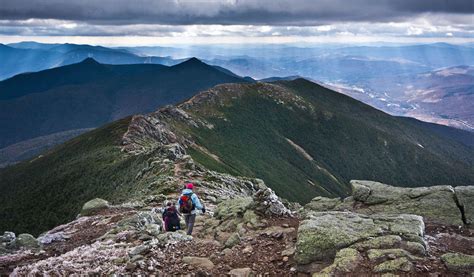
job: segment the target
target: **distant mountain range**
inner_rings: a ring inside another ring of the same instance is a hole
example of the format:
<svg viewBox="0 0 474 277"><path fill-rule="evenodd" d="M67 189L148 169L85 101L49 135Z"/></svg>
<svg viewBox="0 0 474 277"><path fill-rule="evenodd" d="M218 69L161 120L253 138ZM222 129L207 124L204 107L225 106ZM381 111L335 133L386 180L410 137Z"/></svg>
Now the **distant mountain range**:
<svg viewBox="0 0 474 277"><path fill-rule="evenodd" d="M192 96L199 91L222 83L254 81L248 78L244 79L227 70L221 68L208 65L194 58L170 67L162 65L148 64L122 65L112 65L102 64L91 58L87 58L79 63L33 73L21 74L0 82L0 149L30 139L67 131L98 127L104 124L132 114L150 112L161 106L180 102Z"/></svg>
<svg viewBox="0 0 474 277"><path fill-rule="evenodd" d="M240 76L250 76L255 79L274 80L288 76L301 76L324 84L394 115L412 116L424 120L448 125L473 131L472 117L466 96L472 88L471 84L459 86L452 77L440 87L440 78L428 78L420 79L425 74L453 67L474 66L474 47L468 44L460 45L441 43L415 45L367 46L333 45L309 45L303 46L281 45L255 45L242 47L238 45L199 45L164 47L160 46L110 48L99 46L68 44L45 44L33 42L23 42L0 46L0 59L4 66L0 67L0 80L19 73L36 71L79 62L89 56L100 62L108 64L127 64L148 63L174 65L194 55L207 63L227 69ZM428 91L431 86L437 86L437 94L448 95L454 91L456 96L438 98L436 105L425 104L431 97L426 94L426 99L421 100L425 96L408 87L418 87L423 82L421 90ZM464 103L460 111L451 108L457 101Z"/></svg>
<svg viewBox="0 0 474 277"><path fill-rule="evenodd" d="M188 167L195 169L195 175L186 175L182 181L200 179L199 173L209 169L235 175L261 178L280 195L289 200L306 203L316 196L346 196L350 194L349 179L370 179L400 186L449 185L470 185L474 179L474 148L465 143L474 140L473 133L410 119L391 116L351 98L304 79L296 79L291 81L222 84L206 90L175 106L169 106L149 114L127 117L81 135L44 153L39 157L0 170L0 230L39 233L75 217L85 201L99 196L114 202L130 200L134 196L142 200L149 194L170 193L180 184L168 182L167 176ZM173 70L179 77L175 84L192 82L184 78L191 67L194 74L204 71L224 74L196 60L192 60L172 68L160 67L160 70ZM186 152L197 164L172 162L184 158ZM109 103L101 99L95 101L103 105ZM135 93L129 92L126 97L135 97ZM212 176L208 176L206 181L213 182ZM157 79L161 74L153 74Z"/></svg>
<svg viewBox="0 0 474 277"><path fill-rule="evenodd" d="M125 50L114 49L98 46L70 44L45 44L33 42L21 42L7 45L0 44L0 59L1 63L0 72L0 80L8 78L21 73L38 71L71 64L77 63L89 57L92 57L99 62L109 64L136 64L145 63L171 65L181 62L183 60L175 60L169 57L139 56Z"/></svg>
<svg viewBox="0 0 474 277"><path fill-rule="evenodd" d="M469 73L461 73L453 69L474 66L474 48L470 45L456 45L444 43L434 43L421 45L377 46L310 46L306 47L280 46L231 47L227 48L207 46L179 49L165 49L176 56L193 54L205 59L209 63L227 68L240 75L247 75L260 79L298 75L322 83L394 115L412 116L424 120L473 131L473 102L470 97L473 87L473 83L466 83ZM426 74L445 71L448 68L453 68L450 78L434 74L429 79ZM140 54L163 53L154 51L154 47L140 48ZM434 87L438 96L436 104L428 104L433 98L434 94L429 92ZM134 52L134 48L128 48L129 51ZM460 104L459 109L452 108Z"/></svg>

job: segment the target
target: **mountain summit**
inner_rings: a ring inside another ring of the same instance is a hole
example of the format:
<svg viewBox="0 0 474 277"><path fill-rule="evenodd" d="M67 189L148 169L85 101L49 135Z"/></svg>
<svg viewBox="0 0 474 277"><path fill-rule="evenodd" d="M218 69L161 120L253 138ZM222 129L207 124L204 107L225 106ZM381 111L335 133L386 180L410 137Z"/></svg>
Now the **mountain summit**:
<svg viewBox="0 0 474 277"><path fill-rule="evenodd" d="M99 62L98 62L92 57L88 57L83 60L84 61L79 62L79 64L99 64Z"/></svg>

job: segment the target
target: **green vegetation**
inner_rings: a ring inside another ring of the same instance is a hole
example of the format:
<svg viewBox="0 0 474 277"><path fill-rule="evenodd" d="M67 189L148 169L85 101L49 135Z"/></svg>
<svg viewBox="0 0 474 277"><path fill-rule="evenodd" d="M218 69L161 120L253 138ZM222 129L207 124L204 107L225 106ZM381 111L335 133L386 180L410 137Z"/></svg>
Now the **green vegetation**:
<svg viewBox="0 0 474 277"><path fill-rule="evenodd" d="M235 175L261 178L282 197L302 203L308 202L315 196L346 196L350 193L349 179L367 179L400 186L453 185L470 185L474 177L474 148L461 144L447 132L442 135L423 127L423 123L390 116L353 99L337 93L305 80L300 79L272 84L231 84L218 86L212 90L218 94L212 96L200 95L199 100L181 105L196 121L205 120L209 125L196 127L176 118L169 119L176 133L192 137L197 144L187 152L206 168ZM167 183L166 178L172 171L172 167L152 166L159 149L152 153L133 156L122 153L120 146L121 138L127 129L131 118L125 118L82 135L63 144L35 159L0 170L0 230L10 230L17 233L28 232L36 235L59 224L69 221L77 215L85 202L98 197L116 203L138 198L151 193L166 193L174 189L173 184Z"/></svg>
<svg viewBox="0 0 474 277"><path fill-rule="evenodd" d="M261 178L281 196L291 200L306 203L316 195L331 196L346 196L349 192L348 181L352 179L363 179L374 180L400 186L413 186L451 184L455 185L468 184L474 179L474 150L469 147L427 131L410 122L385 114L351 98L334 92L308 81L301 79L279 83L284 92L274 92L269 85L258 84L240 85L239 94L223 91L220 95L220 105L205 102L189 108L189 112L213 124L213 128L192 128L188 131L193 135L197 143L219 158L220 163L199 151L190 152L194 159L209 168L230 173ZM315 160L309 159L289 143L288 139L301 148ZM298 104L293 100L295 95L301 97L304 101ZM313 112L301 106L314 106Z"/></svg>
<svg viewBox="0 0 474 277"><path fill-rule="evenodd" d="M121 153L118 142L122 134L126 131L130 118L127 118L80 136L66 143L35 159L0 171L0 201L1 205L0 216L0 230L11 229L18 233L27 232L37 235L43 231L70 220L79 213L80 209L85 202L93 198L98 197L116 201L127 199L132 191L139 188L131 186L137 173L146 165L145 157L138 156L128 157Z"/></svg>

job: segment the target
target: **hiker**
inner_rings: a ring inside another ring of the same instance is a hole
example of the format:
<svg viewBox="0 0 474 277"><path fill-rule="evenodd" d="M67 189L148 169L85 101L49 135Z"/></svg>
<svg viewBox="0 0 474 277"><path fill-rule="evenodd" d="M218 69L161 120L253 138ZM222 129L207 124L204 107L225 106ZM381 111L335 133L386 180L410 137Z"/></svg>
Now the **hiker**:
<svg viewBox="0 0 474 277"><path fill-rule="evenodd" d="M187 233L188 235L192 235L193 227L195 221L196 215L196 211L201 210L205 214L205 207L201 203L198 197L193 191L194 184L188 183L185 188L182 192L177 204L179 212L184 216Z"/></svg>
<svg viewBox="0 0 474 277"><path fill-rule="evenodd" d="M166 206L163 210L162 217L163 215L163 224L165 231L169 231L173 232L181 229L180 224L180 220L177 209L176 208L174 204L170 200L166 205Z"/></svg>

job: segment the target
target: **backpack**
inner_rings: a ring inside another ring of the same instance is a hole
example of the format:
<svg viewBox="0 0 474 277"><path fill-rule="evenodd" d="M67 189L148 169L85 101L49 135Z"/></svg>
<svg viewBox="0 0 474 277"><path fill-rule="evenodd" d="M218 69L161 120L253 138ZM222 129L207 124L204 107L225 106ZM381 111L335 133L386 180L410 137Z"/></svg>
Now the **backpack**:
<svg viewBox="0 0 474 277"><path fill-rule="evenodd" d="M165 230L168 231L173 231L180 230L180 221L175 208L171 208L171 207L167 209L164 214L164 220Z"/></svg>
<svg viewBox="0 0 474 277"><path fill-rule="evenodd" d="M179 202L180 208L179 206L180 213L187 214L191 213L195 208L195 206L192 200L192 193L190 194L184 194L180 197Z"/></svg>

